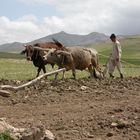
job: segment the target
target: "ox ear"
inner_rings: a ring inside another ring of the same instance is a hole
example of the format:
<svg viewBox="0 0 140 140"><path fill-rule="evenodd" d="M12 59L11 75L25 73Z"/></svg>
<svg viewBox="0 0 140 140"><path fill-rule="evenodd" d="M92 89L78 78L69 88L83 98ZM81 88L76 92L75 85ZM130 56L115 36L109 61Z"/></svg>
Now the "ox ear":
<svg viewBox="0 0 140 140"><path fill-rule="evenodd" d="M26 44L22 44L24 45L22 46L26 48L28 46Z"/></svg>
<svg viewBox="0 0 140 140"><path fill-rule="evenodd" d="M22 55L26 53L26 49L27 45L25 44L23 44L23 47L25 47L25 50L21 51L20 54L22 54Z"/></svg>
<svg viewBox="0 0 140 140"><path fill-rule="evenodd" d="M24 50L19 53L22 55L26 53L26 50Z"/></svg>

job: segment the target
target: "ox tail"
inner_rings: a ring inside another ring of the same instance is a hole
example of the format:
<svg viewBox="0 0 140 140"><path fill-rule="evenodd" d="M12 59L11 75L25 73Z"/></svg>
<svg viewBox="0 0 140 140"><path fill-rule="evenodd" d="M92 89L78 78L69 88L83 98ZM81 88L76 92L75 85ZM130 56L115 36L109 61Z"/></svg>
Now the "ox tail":
<svg viewBox="0 0 140 140"><path fill-rule="evenodd" d="M93 74L94 78L96 78L97 80L98 77L96 73L95 67L93 70Z"/></svg>
<svg viewBox="0 0 140 140"><path fill-rule="evenodd" d="M24 50L19 53L22 55L26 53L26 50Z"/></svg>

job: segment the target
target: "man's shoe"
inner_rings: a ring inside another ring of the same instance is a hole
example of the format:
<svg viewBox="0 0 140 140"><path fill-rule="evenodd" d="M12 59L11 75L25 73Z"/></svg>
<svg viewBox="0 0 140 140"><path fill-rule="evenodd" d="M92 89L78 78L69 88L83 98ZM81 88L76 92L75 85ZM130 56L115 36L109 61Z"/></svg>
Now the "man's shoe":
<svg viewBox="0 0 140 140"><path fill-rule="evenodd" d="M111 73L109 74L111 78L115 78L114 77Z"/></svg>

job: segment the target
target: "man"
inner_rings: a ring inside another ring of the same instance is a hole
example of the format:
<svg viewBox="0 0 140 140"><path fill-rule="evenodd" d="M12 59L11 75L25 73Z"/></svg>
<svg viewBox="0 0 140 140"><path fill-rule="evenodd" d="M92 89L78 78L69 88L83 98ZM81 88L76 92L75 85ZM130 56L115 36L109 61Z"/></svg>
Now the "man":
<svg viewBox="0 0 140 140"><path fill-rule="evenodd" d="M114 78L113 73L116 66L117 66L117 68L120 74L120 78L123 78L122 70L122 66L120 61L121 57L122 50L121 49L121 44L120 43L116 38L115 34L111 34L110 38L113 43L112 48L112 52L109 63L108 64L108 70L110 77Z"/></svg>

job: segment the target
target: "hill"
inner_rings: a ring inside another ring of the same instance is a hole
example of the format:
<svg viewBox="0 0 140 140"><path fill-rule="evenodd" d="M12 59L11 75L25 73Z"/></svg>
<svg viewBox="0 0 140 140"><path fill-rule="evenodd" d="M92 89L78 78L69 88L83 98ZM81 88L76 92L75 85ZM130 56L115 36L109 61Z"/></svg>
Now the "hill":
<svg viewBox="0 0 140 140"><path fill-rule="evenodd" d="M52 38L54 38L61 42L63 44L67 46L81 45L84 46L92 47L96 49L98 49L97 50L101 56L100 55L100 60L103 64L104 63L108 60L107 59L111 52L111 47L112 45L110 40L108 39L109 37L103 34L94 32L87 35L83 35L69 34L62 31L63 32L61 32L44 37L27 43L31 44L35 44L33 43L41 42L52 41ZM123 52L122 56L122 60L132 64L140 65L140 37L139 35L135 35L133 36L118 36L122 46L122 50ZM8 54L4 53L0 53L0 58L11 58L16 57L14 58L18 58L21 56L16 56L12 53L10 52L14 52L19 53L22 49L23 51L23 43L17 42L13 42L15 43L3 44L5 45L0 45L0 52L8 52ZM104 57L105 56L107 57Z"/></svg>
<svg viewBox="0 0 140 140"><path fill-rule="evenodd" d="M86 46L97 43L106 41L108 38L109 37L104 34L95 32L94 32L87 35L81 35L73 34L69 34L63 31L61 32L47 36L31 42L31 43L44 42L48 41L52 41L52 38L54 38L61 42L63 44L67 46L82 45Z"/></svg>
<svg viewBox="0 0 140 140"><path fill-rule="evenodd" d="M19 52L23 49L22 45L23 47L23 43L17 42L12 42L14 43L9 43L1 45L0 46L0 52L13 52L11 53L15 52L17 52L15 53Z"/></svg>
<svg viewBox="0 0 140 140"><path fill-rule="evenodd" d="M42 42L52 41L52 38L54 38L61 42L63 44L67 46L72 46L77 45L88 46L92 44L95 44L101 42L105 42L108 38L109 37L104 34L95 32L94 32L87 35L83 35L71 34L66 33L62 31L63 32L60 32L55 34L49 35L45 37L39 39L26 43L27 44L33 44L37 43ZM22 46L24 43L23 43L16 42L12 43L0 45L0 52L20 52L22 50Z"/></svg>

